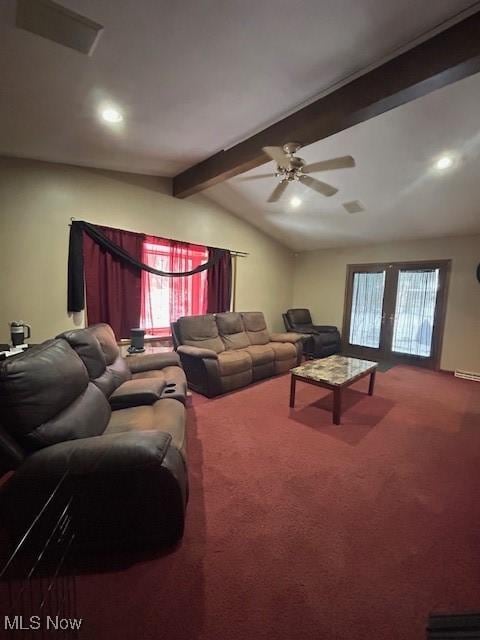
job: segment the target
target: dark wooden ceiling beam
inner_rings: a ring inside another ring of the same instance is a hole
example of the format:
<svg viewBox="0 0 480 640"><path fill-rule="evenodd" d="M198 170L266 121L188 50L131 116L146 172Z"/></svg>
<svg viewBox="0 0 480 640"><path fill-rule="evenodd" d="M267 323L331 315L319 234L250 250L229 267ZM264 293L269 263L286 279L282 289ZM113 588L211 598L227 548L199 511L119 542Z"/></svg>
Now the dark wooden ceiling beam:
<svg viewBox="0 0 480 640"><path fill-rule="evenodd" d="M262 151L263 146L282 145L289 141L297 141L304 145L311 144L385 112L480 71L480 11L348 83L227 150L217 153L176 176L173 180L173 194L181 198L189 196L262 164L270 159Z"/></svg>

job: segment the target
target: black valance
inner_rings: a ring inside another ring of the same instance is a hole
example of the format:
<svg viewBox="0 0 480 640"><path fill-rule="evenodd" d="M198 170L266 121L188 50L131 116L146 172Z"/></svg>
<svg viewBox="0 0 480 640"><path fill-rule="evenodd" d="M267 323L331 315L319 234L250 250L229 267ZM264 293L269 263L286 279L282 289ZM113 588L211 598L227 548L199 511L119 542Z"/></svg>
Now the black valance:
<svg viewBox="0 0 480 640"><path fill-rule="evenodd" d="M97 226L84 221L72 221L70 229L68 264L68 312L77 312L84 309L84 272L83 249L83 232L87 233L92 240L115 257L135 268L163 277L183 277L193 275L209 269L222 259L225 255L230 253L228 250L208 247L209 260L191 271L181 272L167 272L156 269L136 259L127 252L107 238Z"/></svg>

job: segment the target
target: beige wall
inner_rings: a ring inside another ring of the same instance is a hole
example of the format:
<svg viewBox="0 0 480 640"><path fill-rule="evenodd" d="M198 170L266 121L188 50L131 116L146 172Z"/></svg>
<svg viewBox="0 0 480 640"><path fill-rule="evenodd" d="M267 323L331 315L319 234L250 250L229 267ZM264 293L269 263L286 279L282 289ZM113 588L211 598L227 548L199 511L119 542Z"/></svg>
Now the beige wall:
<svg viewBox="0 0 480 640"><path fill-rule="evenodd" d="M194 242L249 252L248 258L238 258L236 309L263 309L272 330L282 329L281 312L292 305L311 307L316 321L342 325L346 265L354 263L452 258L452 268L441 367L447 369L461 368L480 371L480 285L476 282L475 270L480 258L480 237L448 238L355 248L323 250L298 254L294 259L288 250L253 227L201 196L182 201L170 197L170 180L48 163L0 158L0 342L8 341L8 320L21 319L32 324L33 340L40 341L83 322L83 317L70 317L66 310L66 273L69 221L71 216L103 224Z"/></svg>
<svg viewBox="0 0 480 640"><path fill-rule="evenodd" d="M170 197L170 181L165 179L89 169L49 163L0 158L0 343L9 340L8 321L20 319L32 325L32 341L41 341L73 326L82 324L84 317L69 317L66 310L66 289L68 234L70 217L121 228L203 244L250 252L249 257L237 259L238 268L236 306L237 310L263 310L272 329L282 329L281 312L291 304L293 257L288 250L253 227L200 195L185 201Z"/></svg>
<svg viewBox="0 0 480 640"><path fill-rule="evenodd" d="M442 369L452 370L459 368L480 372L480 287L475 274L477 265L480 261L480 236L445 238L361 247L305 252L296 256L293 302L296 307L310 307L316 322L342 326L346 270L346 265L378 262L441 259L452 259L452 263L441 364Z"/></svg>

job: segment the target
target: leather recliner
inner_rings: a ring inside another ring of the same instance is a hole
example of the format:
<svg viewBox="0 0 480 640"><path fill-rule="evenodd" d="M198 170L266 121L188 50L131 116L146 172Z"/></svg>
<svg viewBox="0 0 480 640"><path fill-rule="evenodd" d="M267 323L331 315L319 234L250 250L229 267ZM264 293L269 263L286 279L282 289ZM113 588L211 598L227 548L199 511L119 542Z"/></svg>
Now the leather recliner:
<svg viewBox="0 0 480 640"><path fill-rule="evenodd" d="M86 366L90 379L108 398L113 409L125 408L151 403L162 398L174 398L185 403L187 388L186 378L178 355L173 352L122 358L112 327L102 323L83 329L70 330L56 337L65 339L78 354Z"/></svg>
<svg viewBox="0 0 480 640"><path fill-rule="evenodd" d="M321 358L338 353L341 349L341 341L340 334L337 327L329 325L315 325L313 323L309 309L300 308L290 309L283 315L285 327L288 332L293 332L304 335L304 354L308 357L317 358Z"/></svg>
<svg viewBox="0 0 480 640"><path fill-rule="evenodd" d="M172 324L174 343L187 376L188 384L196 391L208 397L216 396L247 385L255 381L285 372L299 364L302 353L301 336L293 333L270 333L267 328L263 314L259 312L228 312L224 313L182 317Z"/></svg>
<svg viewBox="0 0 480 640"><path fill-rule="evenodd" d="M31 520L60 479L66 474L73 497L72 508L77 541L85 548L95 549L156 546L160 544L173 544L182 536L188 491L186 459L185 407L180 401L168 397L135 407L112 410L105 393L91 378L91 374L82 360L65 339L52 339L0 363L0 461L4 469L15 470L3 485L0 495L1 517L13 535L20 533Z"/></svg>

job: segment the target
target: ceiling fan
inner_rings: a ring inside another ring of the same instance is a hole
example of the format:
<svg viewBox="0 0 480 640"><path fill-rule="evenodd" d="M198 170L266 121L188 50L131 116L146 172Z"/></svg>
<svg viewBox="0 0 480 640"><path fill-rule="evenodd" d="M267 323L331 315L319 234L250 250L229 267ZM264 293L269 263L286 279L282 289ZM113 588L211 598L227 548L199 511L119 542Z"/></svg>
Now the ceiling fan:
<svg viewBox="0 0 480 640"><path fill-rule="evenodd" d="M275 203L281 198L290 182L299 181L307 187L327 197L334 195L338 189L309 175L316 172L354 167L355 162L352 156L345 156L308 164L301 158L294 155L301 147L300 143L289 142L280 147L271 146L263 147L263 151L278 165L273 175L281 179L266 202ZM246 180L253 180L271 177L271 174L262 174L243 178Z"/></svg>

